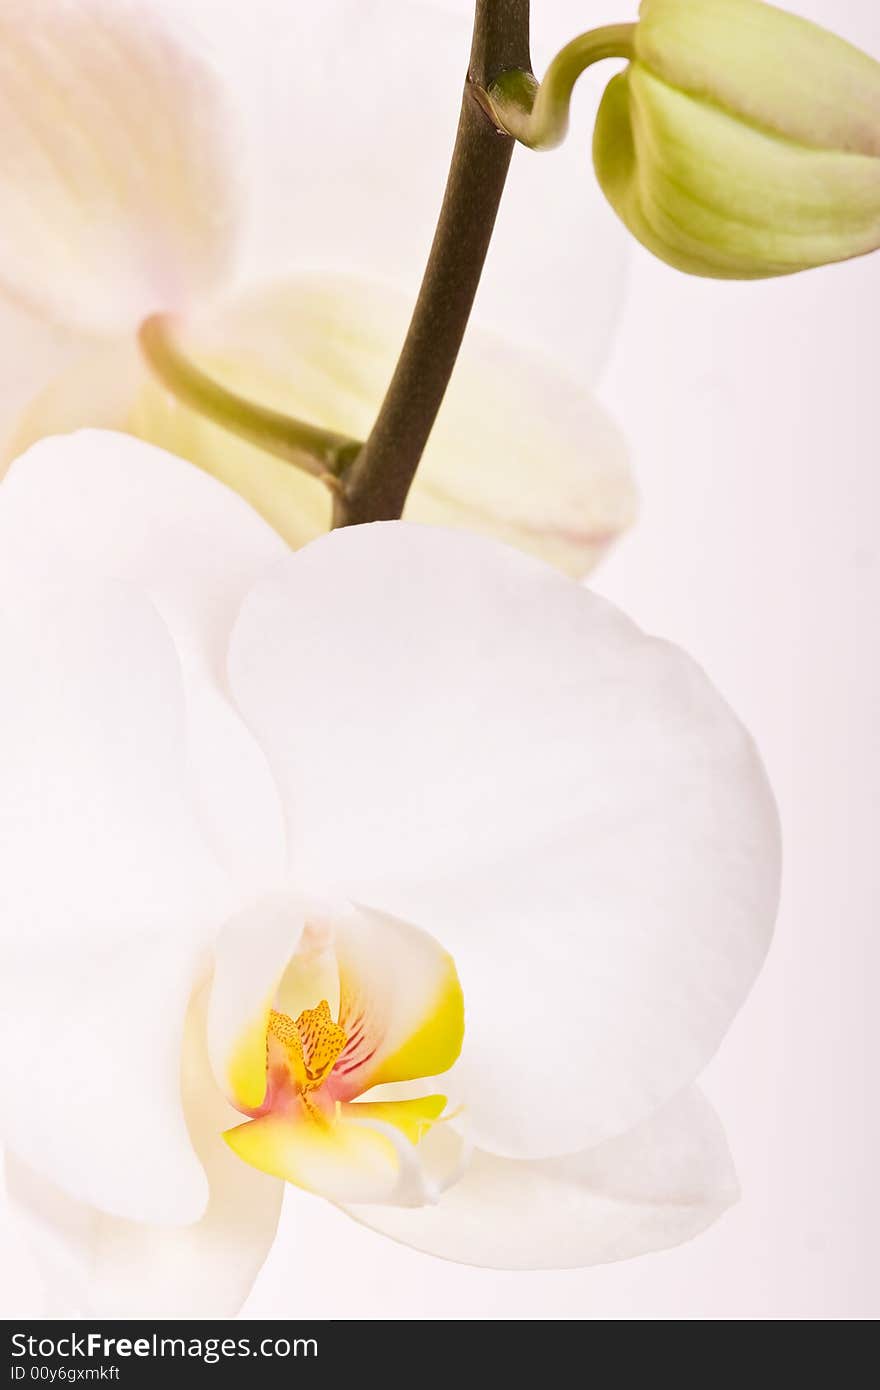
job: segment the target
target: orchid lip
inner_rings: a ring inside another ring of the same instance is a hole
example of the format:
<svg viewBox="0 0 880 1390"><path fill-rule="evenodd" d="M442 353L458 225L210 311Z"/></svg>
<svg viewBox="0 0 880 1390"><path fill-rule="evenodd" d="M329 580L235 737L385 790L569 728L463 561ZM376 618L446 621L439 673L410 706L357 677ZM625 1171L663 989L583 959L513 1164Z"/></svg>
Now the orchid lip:
<svg viewBox="0 0 880 1390"><path fill-rule="evenodd" d="M453 1065L460 1049L465 1025L461 992L453 961L432 938L382 915L350 909L337 923L306 919L297 950L280 971L275 956L275 983L258 1015L243 1027L227 1068L232 1102L246 1120L223 1135L229 1147L249 1165L335 1200L413 1206L435 1203L451 1179L448 1162L440 1179L429 1173L422 1160L423 1145L446 1112L447 1097L436 1093L398 1098L394 1083L431 1077Z"/></svg>

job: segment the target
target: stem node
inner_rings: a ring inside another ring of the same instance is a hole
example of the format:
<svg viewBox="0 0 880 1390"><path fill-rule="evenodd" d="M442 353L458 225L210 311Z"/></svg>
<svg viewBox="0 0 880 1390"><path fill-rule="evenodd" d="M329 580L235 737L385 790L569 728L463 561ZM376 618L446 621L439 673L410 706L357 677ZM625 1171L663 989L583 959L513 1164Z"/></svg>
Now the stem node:
<svg viewBox="0 0 880 1390"><path fill-rule="evenodd" d="M561 144L568 131L570 105L574 88L581 75L594 63L610 58L633 58L636 26L635 22L605 26L579 36L561 50L552 61L542 82L538 84L530 70L509 69L502 72L485 92L486 107L498 127L529 148L537 150L549 150Z"/></svg>

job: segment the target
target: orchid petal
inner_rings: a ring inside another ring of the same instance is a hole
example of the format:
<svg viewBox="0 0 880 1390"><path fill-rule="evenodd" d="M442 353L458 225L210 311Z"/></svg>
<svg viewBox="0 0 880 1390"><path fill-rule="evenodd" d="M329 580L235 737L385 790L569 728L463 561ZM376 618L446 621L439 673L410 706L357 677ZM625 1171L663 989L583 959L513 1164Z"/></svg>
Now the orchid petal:
<svg viewBox="0 0 880 1390"><path fill-rule="evenodd" d="M182 1086L183 1105L191 1141L207 1177L210 1195L204 1214L195 1224L173 1227L119 1219L78 1202L40 1177L14 1156L7 1159L7 1181L10 1195L51 1289L78 1303L78 1313L88 1316L173 1318L232 1317L239 1310L274 1240L284 1185L239 1163L220 1138L232 1115L212 1081L204 1044L204 1020L198 1008L190 1011L184 1040Z"/></svg>
<svg viewBox="0 0 880 1390"><path fill-rule="evenodd" d="M346 1101L377 1085L438 1075L452 1066L460 1051L464 1025L462 996L453 960L432 938L415 928L376 912L343 908L324 913L289 894L253 904L222 928L215 945L215 965L210 997L208 1035L215 1076L234 1104L245 1112L259 1110L266 1096L267 1034L271 1010L278 1009L292 1019L326 1001L348 1037L328 1083L335 1101Z"/></svg>
<svg viewBox="0 0 880 1390"><path fill-rule="evenodd" d="M97 938L78 933L55 940L40 938L4 943L0 1009L0 1119L3 1141L26 1165L73 1201L134 1221L176 1225L199 1220L209 1199L207 1185L187 1132L180 1094L181 1045L189 996L205 969L205 943L196 936L122 932Z"/></svg>
<svg viewBox="0 0 880 1390"><path fill-rule="evenodd" d="M575 381L567 368L472 325L413 487L406 513L410 520L456 526L501 538L578 576L591 570L635 516L635 491L621 435L587 388ZM399 288L341 276L302 276L239 295L214 314L186 325L180 341L186 352L214 378L245 397L357 438L369 433L405 334L410 305ZM184 407L140 367L131 351L95 349L46 388L23 414L7 451L21 451L45 436L93 425L126 431L190 460L240 494L296 549L331 528L331 497L322 483Z"/></svg>
<svg viewBox="0 0 880 1390"><path fill-rule="evenodd" d="M180 1034L188 995L203 964L207 932L227 889L188 805L183 776L183 693L168 633L147 600L121 587L42 595L5 588L0 620L5 666L0 695L0 779L2 970L0 977L0 1120L4 1137L30 1164L79 1199L137 1219L193 1220L205 1202L204 1183L182 1125L178 1082Z"/></svg>
<svg viewBox="0 0 880 1390"><path fill-rule="evenodd" d="M207 963L206 949L216 926L231 914L242 892L235 856L221 866L209 846L187 719L191 710L213 734L227 811L218 806L208 828L244 826L249 815L265 828L270 852L263 865L280 864L283 837L277 799L264 759L226 701L224 720L209 724L213 664L218 665L247 568L249 526L274 550L277 543L240 501L180 464L129 440L97 436L46 443L18 463L0 488L0 627L5 669L0 691L0 843L0 920L4 932L0 1123L11 1146L27 1163L78 1200L131 1219L193 1220L205 1204L204 1180L186 1137L178 1097L180 1032L190 990ZM190 560L186 527L196 525L226 548L207 566L203 545ZM230 755L230 729L245 752L242 760ZM258 546L248 557L257 570L267 552Z"/></svg>
<svg viewBox="0 0 880 1390"><path fill-rule="evenodd" d="M0 477L17 458L50 436L67 435L83 430L125 431L132 404L141 388L144 371L143 361L134 342L113 342L86 346L82 344L53 370L46 362L41 365L34 363L27 373L30 390L16 393L19 411L10 410L8 426L0 437Z"/></svg>
<svg viewBox="0 0 880 1390"><path fill-rule="evenodd" d="M240 709L271 761L287 811L291 861L305 890L318 894L331 883L343 896L417 924L451 951L468 1009L464 1051L456 1069L479 1145L522 1158L570 1152L631 1128L689 1082L713 1053L763 961L775 915L779 868L776 811L753 743L699 669L679 650L647 637L607 602L512 550L457 533L392 523L339 531L287 559L247 599L232 638L229 679Z"/></svg>
<svg viewBox="0 0 880 1390"><path fill-rule="evenodd" d="M0 349L3 355L3 373L0 382L0 479L11 460L23 451L24 446L16 447L13 442L34 398L42 395L48 384L56 380L68 380L82 344L77 336L46 322L0 296Z"/></svg>
<svg viewBox="0 0 880 1390"><path fill-rule="evenodd" d="M419 1137L432 1126L446 1101L444 1097L430 1096L421 1101L340 1106L338 1114L330 1121L315 1121L302 1113L296 1118L276 1111L238 1126L223 1134L231 1150L246 1164L333 1201L413 1207L436 1201L439 1192L419 1162Z"/></svg>
<svg viewBox="0 0 880 1390"><path fill-rule="evenodd" d="M212 289L228 270L238 216L234 137L222 85L203 57L184 48L170 25L161 23L149 7L126 0L17 0L4 6L0 26L0 183L4 212L0 230L0 261L4 290L53 322L96 333L124 333L153 311L185 308Z"/></svg>
<svg viewBox="0 0 880 1390"><path fill-rule="evenodd" d="M297 901L280 897L252 905L222 928L215 945L215 963L208 1010L208 1043L215 1078L232 1102L245 1111L259 1109L266 1093L267 1033L269 1016L281 981L294 953L306 922Z"/></svg>
<svg viewBox="0 0 880 1390"><path fill-rule="evenodd" d="M276 1008L295 1021L303 1011L312 1009L323 1000L327 1002L331 1018L336 1019L339 1013L340 999L339 967L334 947L334 934L330 922L317 920L313 913L305 927L294 954L279 982L276 995Z"/></svg>
<svg viewBox="0 0 880 1390"><path fill-rule="evenodd" d="M352 1119L375 1120L393 1125L413 1144L418 1143L440 1118L446 1106L446 1097L440 1094L393 1101L358 1101L346 1108L346 1112Z"/></svg>
<svg viewBox="0 0 880 1390"><path fill-rule="evenodd" d="M244 889L270 890L280 871L284 841L282 817L270 770L225 695L225 655L229 632L242 599L256 577L284 553L283 545L235 495L160 451L121 435L91 431L42 442L16 461L0 488L0 591L8 595L44 588L121 581L147 594L167 626L181 670L185 699L186 779L202 828L225 870ZM106 702L111 725L124 723L133 693L120 690L118 704ZM111 660L114 654L98 630L95 639Z"/></svg>
<svg viewBox="0 0 880 1390"><path fill-rule="evenodd" d="M589 1150L554 1159L518 1161L476 1151L463 1177L442 1195L437 1205L410 1211L389 1207L352 1206L347 1209L357 1221L414 1248L460 1263L500 1269L563 1269L606 1263L677 1245L703 1232L738 1198L738 1187L723 1132L712 1109L698 1091L690 1091L672 1100L658 1113L632 1131ZM453 1136L439 1128L433 1134L448 1144Z"/></svg>
<svg viewBox="0 0 880 1390"><path fill-rule="evenodd" d="M13 574L16 583L0 582L0 641L5 661L0 693L0 818L2 853L0 880L0 932L15 944L75 938L77 933L199 929L227 902L226 878L208 849L190 799L187 776L184 692L174 646L150 599L123 584L77 585L71 575L66 587L30 588L28 576ZM9 536L5 497L0 489L0 552ZM38 549L40 536L32 533L24 539Z"/></svg>
<svg viewBox="0 0 880 1390"><path fill-rule="evenodd" d="M428 934L386 915L363 909L355 916L344 918L336 928L334 941L340 976L340 1022L349 1037L330 1082L334 1096L342 1101L361 1094L369 1087L439 1075L450 1068L460 1053L464 1029L464 1001L453 959Z"/></svg>

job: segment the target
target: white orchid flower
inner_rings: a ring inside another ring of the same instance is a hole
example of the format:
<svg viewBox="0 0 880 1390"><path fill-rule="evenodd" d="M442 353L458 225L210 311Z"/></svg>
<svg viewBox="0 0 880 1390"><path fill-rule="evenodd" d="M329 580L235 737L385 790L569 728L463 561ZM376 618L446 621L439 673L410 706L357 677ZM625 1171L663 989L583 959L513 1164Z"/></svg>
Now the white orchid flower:
<svg viewBox="0 0 880 1390"><path fill-rule="evenodd" d="M330 496L319 482L234 439L164 394L143 364L135 343L139 323L160 312L178 315L180 340L192 358L226 386L324 426L366 437L400 348L451 151L468 43L467 15L424 0L322 0L320 7L265 1L247 8L190 0L19 0L3 7L0 61L0 189L5 211L0 236L0 332L11 360L0 411L0 467L38 438L90 425L128 431L181 453L234 487L296 547L329 529ZM587 573L634 516L634 491L620 434L583 384L601 357L620 287L621 248L607 232L597 195L584 195L582 179L540 180L527 159L514 176L479 306L485 325L474 327L414 489L406 517L494 533L576 574ZM612 249L585 275L582 246L598 237Z"/></svg>
<svg viewBox="0 0 880 1390"><path fill-rule="evenodd" d="M340 530L294 553L237 495L173 456L121 435L89 432L41 443L14 464L0 491L0 618L5 677L0 685L0 922L5 937L0 992L0 1123L9 1154L8 1188L55 1285L89 1315L231 1315L240 1305L272 1242L285 1182L329 1200L393 1239L452 1260L513 1269L581 1266L675 1245L707 1227L737 1195L732 1166L717 1119L691 1083L717 1047L765 956L775 910L779 862L775 808L751 740L694 662L564 575L508 547L456 531L394 522Z"/></svg>

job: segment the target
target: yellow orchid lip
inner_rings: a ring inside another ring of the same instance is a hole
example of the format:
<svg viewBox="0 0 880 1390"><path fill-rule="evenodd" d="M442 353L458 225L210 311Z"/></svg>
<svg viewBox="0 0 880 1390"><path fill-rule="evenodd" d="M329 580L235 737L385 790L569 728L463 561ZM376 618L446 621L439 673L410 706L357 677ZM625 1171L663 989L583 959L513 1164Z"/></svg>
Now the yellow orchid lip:
<svg viewBox="0 0 880 1390"><path fill-rule="evenodd" d="M360 1100L377 1086L421 1079L449 1069L460 1052L464 1028L463 998L453 961L430 936L374 913L370 919L350 921L334 930L307 925L298 949L259 1015L241 1031L227 1068L234 1104L248 1119L223 1135L230 1148L248 1164L333 1200L417 1204L436 1199L435 1188L421 1173L416 1151L447 1109L445 1094ZM320 990L320 997L301 1008L303 998ZM328 999L337 985L338 1006L334 1011Z"/></svg>

